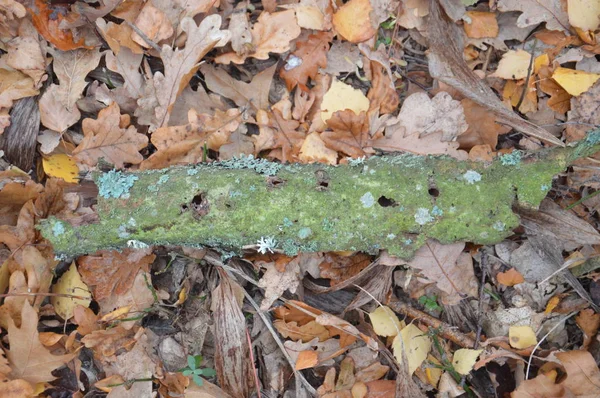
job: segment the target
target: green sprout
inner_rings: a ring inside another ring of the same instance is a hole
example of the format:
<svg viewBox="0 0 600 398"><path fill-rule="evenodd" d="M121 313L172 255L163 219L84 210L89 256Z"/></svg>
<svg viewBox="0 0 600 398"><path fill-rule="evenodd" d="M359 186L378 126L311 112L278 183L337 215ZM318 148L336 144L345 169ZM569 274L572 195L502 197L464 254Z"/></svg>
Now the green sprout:
<svg viewBox="0 0 600 398"><path fill-rule="evenodd" d="M201 386L203 385L203 379L199 376L212 377L216 375L216 371L211 368L200 368L200 364L202 363L203 359L202 355L195 355L197 356L188 355L187 360L188 366L179 370L185 376L191 376L196 385Z"/></svg>
<svg viewBox="0 0 600 398"><path fill-rule="evenodd" d="M442 310L441 306L437 303L437 296L435 295L427 296L429 295L424 295L424 296L419 297L418 302L424 306L427 311L431 312L440 311Z"/></svg>

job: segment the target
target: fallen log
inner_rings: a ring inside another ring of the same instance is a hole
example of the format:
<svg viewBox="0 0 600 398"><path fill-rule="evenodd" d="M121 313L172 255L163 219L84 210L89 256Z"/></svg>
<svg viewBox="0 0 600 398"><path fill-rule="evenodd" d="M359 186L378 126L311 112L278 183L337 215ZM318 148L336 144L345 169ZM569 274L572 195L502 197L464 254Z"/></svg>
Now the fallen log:
<svg viewBox="0 0 600 398"><path fill-rule="evenodd" d="M99 190L97 209L99 223L75 226L55 218L44 220L38 226L60 257L71 257L100 250L154 245L210 246L220 249L226 256L240 253L244 248L255 248L262 252L279 251L291 255L304 251L331 251L356 250L374 253L386 248L390 254L407 259L430 237L443 242L468 241L480 244L493 244L510 235L520 222L512 206L536 208L551 188L552 178L578 158L588 156L600 150L600 130L596 130L574 146L548 149L533 153L517 151L501 156L489 163L462 161L442 156L419 156L407 154L350 160L347 166L329 166L318 164L280 164L250 157L237 158L225 161L156 170L133 172L113 171L95 174L94 180Z"/></svg>

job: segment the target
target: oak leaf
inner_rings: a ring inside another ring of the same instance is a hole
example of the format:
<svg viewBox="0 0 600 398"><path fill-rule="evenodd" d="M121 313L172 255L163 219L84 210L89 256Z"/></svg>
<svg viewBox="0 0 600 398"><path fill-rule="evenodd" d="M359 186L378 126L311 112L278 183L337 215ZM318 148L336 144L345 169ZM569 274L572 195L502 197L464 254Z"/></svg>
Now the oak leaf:
<svg viewBox="0 0 600 398"><path fill-rule="evenodd" d="M372 77L372 87L366 95L370 102L369 109L369 113L373 110L379 108L379 114L388 114L396 111L399 105L400 101L399 97L395 89L394 85L389 76L386 72L386 68L378 62L370 61Z"/></svg>
<svg viewBox="0 0 600 398"><path fill-rule="evenodd" d="M132 286L139 270L143 268L148 269L149 265L154 261L155 255L145 250L126 249L121 252L115 251L100 251L97 255L80 257L78 260L78 269L84 282L92 288L94 298L99 301L103 300L114 295L118 296L127 292Z"/></svg>
<svg viewBox="0 0 600 398"><path fill-rule="evenodd" d="M498 136L510 132L510 127L496 123L497 116L484 107L469 99L463 99L461 102L468 127L464 133L458 136L458 141L462 149L469 149L477 145L489 145L490 148L496 148L498 141Z"/></svg>
<svg viewBox="0 0 600 398"><path fill-rule="evenodd" d="M20 210L16 226L8 225L0 225L0 242L5 244L12 251L18 250L21 247L26 244L34 241L36 235L35 226L35 209L32 200L29 200Z"/></svg>
<svg viewBox="0 0 600 398"><path fill-rule="evenodd" d="M224 70L215 68L210 65L206 64L201 67L201 71L204 75L208 89L233 101L240 107L249 105L254 112L259 109L266 110L269 105L269 92L276 66L276 64L262 71L255 76L249 84L235 79Z"/></svg>
<svg viewBox="0 0 600 398"><path fill-rule="evenodd" d="M73 32L69 29L63 29L59 26L65 17L63 13L56 10L52 4L42 0L35 0L35 3L28 9L32 19L33 24L39 33L48 41L61 51L68 51L85 47L90 48L85 45L85 38L81 37L75 42Z"/></svg>
<svg viewBox="0 0 600 398"><path fill-rule="evenodd" d="M319 32L310 36L305 40L296 42L296 50L289 55L287 59L288 61L280 71L280 76L286 83L287 88L290 92L297 84L307 90L306 84L309 78L313 78L318 73L319 69L327 67L327 52L329 48L329 44L333 36L333 32Z"/></svg>
<svg viewBox="0 0 600 398"><path fill-rule="evenodd" d="M140 29L151 41L158 42L167 39L173 35L174 31L172 24L168 17L161 9L154 6L152 2L147 2L142 9L135 20L134 25ZM149 48L150 46L138 33L133 32L131 36L132 40L142 47Z"/></svg>
<svg viewBox="0 0 600 398"><path fill-rule="evenodd" d="M41 97L39 102L41 123L46 127L55 131L62 132L80 120L81 114L76 104L77 100L81 98L83 91L88 83L84 79L99 63L102 56L98 49L92 50L81 49L70 51L64 51L48 49L53 56L53 69L59 80L60 85L52 84Z"/></svg>
<svg viewBox="0 0 600 398"><path fill-rule="evenodd" d="M233 108L225 112L216 109L214 116L196 113L193 109L188 112L189 123L183 126L163 127L156 130L152 135L151 140L158 150L141 164L142 169L167 167L171 165L195 163L202 160L205 144L208 149L218 151L220 147L228 142L231 135L239 126L241 121L241 115L239 109Z"/></svg>
<svg viewBox="0 0 600 398"><path fill-rule="evenodd" d="M177 97L187 85L197 70L200 60L215 47L222 47L229 41L231 34L228 30L220 30L221 18L217 13L204 18L198 27L191 17L184 18L181 23L181 28L186 33L188 38L184 48L175 50L167 45L163 45L160 55L164 65L164 73L156 72L151 81L147 84L145 93L138 101L139 107L135 114L141 124L150 126L151 131L168 125L169 117Z"/></svg>
<svg viewBox="0 0 600 398"><path fill-rule="evenodd" d="M576 396L582 398L592 398L600 395L600 371L593 356L588 351L578 350L562 352L555 354L565 368L568 377L560 384L567 388Z"/></svg>
<svg viewBox="0 0 600 398"><path fill-rule="evenodd" d="M25 36L16 37L8 42L6 45L8 52L6 60L7 65L22 72L32 78L36 88L39 88L46 79L46 65L45 52L43 52L39 41L36 34L36 38Z"/></svg>
<svg viewBox="0 0 600 398"><path fill-rule="evenodd" d="M499 0L497 3L498 10L502 12L513 11L520 11L522 12L517 21L517 26L522 27L537 25L546 21L546 28L549 30L554 30L569 31L570 26L566 9L562 7L564 3L560 0L550 0L542 2L535 0Z"/></svg>
<svg viewBox="0 0 600 398"><path fill-rule="evenodd" d="M214 62L228 64L231 62L238 64L243 63L249 57L264 60L269 59L269 53L284 53L290 49L290 42L301 34L301 30L297 23L294 10L286 10L286 11L271 13L263 11L258 18L258 21L252 26L252 51L240 55L234 52L221 55L216 58Z"/></svg>
<svg viewBox="0 0 600 398"><path fill-rule="evenodd" d="M370 147L369 122L365 112L361 112L358 115L351 110L336 111L327 122L328 127L334 131L326 131L321 134L321 137L328 147L344 153L352 157L358 157L365 156L366 152L365 149Z"/></svg>
<svg viewBox="0 0 600 398"><path fill-rule="evenodd" d="M73 152L76 159L81 162L94 167L101 158L113 164L118 168L123 168L125 163L139 164L143 159L142 155L138 152L147 145L148 139L145 135L138 133L134 126L129 126L130 120L129 115L121 115L119 107L115 102L99 112L97 119L85 118L82 123L82 129L84 133L84 137L80 144Z"/></svg>
<svg viewBox="0 0 600 398"><path fill-rule="evenodd" d="M470 22L466 19L464 26L465 34L470 38L493 38L498 36L499 30L498 24L495 13L478 11L467 11L466 15L470 20Z"/></svg>
<svg viewBox="0 0 600 398"><path fill-rule="evenodd" d="M366 41L375 35L377 31L371 20L371 15L374 9L369 0L351 0L340 7L333 16L332 23L338 33L350 42L355 43Z"/></svg>
<svg viewBox="0 0 600 398"><path fill-rule="evenodd" d="M15 379L22 379L32 384L40 383L55 380L51 372L74 358L75 354L58 355L54 355L46 348L40 342L38 330L38 314L31 306L28 301L24 301L21 316L21 326L17 328L13 319L9 319L8 332L8 337L10 349L7 353L7 357L12 370L11 377Z"/></svg>
<svg viewBox="0 0 600 398"><path fill-rule="evenodd" d="M38 94L39 92L35 87L33 80L21 72L17 71L10 71L0 67L0 108L10 108L15 100L22 98L33 96Z"/></svg>
<svg viewBox="0 0 600 398"><path fill-rule="evenodd" d="M468 296L477 297L477 285L470 255L462 253L465 243L457 243L445 245L431 239L429 239L415 254L414 258L407 264L412 267L418 269L422 275L426 278L425 281L434 282L439 289L446 294L445 298L447 302L453 302L455 303Z"/></svg>

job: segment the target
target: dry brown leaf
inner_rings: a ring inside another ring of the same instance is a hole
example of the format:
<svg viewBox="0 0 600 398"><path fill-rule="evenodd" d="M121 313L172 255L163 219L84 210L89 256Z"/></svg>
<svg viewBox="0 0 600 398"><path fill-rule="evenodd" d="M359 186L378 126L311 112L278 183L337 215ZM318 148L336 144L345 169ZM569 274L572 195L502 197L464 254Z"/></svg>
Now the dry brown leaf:
<svg viewBox="0 0 600 398"><path fill-rule="evenodd" d="M332 337L329 332L325 327L314 320L302 325L298 325L297 322L286 322L282 320L274 320L273 325L282 336L296 341L308 342L316 338L320 341L324 341Z"/></svg>
<svg viewBox="0 0 600 398"><path fill-rule="evenodd" d="M250 30L250 25L248 17L248 6L246 2L241 2L236 5L234 12L230 15L229 29L232 35L231 40L231 44L232 48L238 55L242 55L252 49L252 34Z"/></svg>
<svg viewBox="0 0 600 398"><path fill-rule="evenodd" d="M562 352L555 354L565 368L568 377L560 384L567 388L575 395L580 398L591 398L600 396L600 370L593 356L588 351L578 350Z"/></svg>
<svg viewBox="0 0 600 398"><path fill-rule="evenodd" d="M544 374L540 374L533 379L523 381L514 392L511 393L511 398L545 398L549 397L568 398L575 398L572 393L565 388L564 385L555 383L555 374L553 378Z"/></svg>
<svg viewBox="0 0 600 398"><path fill-rule="evenodd" d="M284 117L278 109L274 109L268 116L268 123L266 126L259 123L259 127L261 130L261 136L263 128L268 128L273 136L274 140L274 144L271 148L281 148L281 155L273 157L279 157L282 162L289 162L295 160L298 155L306 135L305 133L297 130L299 122Z"/></svg>
<svg viewBox="0 0 600 398"><path fill-rule="evenodd" d="M369 122L365 111L357 115L352 110L348 110L334 112L332 117L327 120L327 125L334 131L326 131L320 134L322 139L328 147L344 153L354 158L358 157L365 156L367 147L370 147Z"/></svg>
<svg viewBox="0 0 600 398"><path fill-rule="evenodd" d="M213 290L211 308L214 318L215 356L215 368L220 385L226 392L235 397L249 397L249 393L253 386L253 381L248 342L244 315L241 309L241 302L243 298L243 290L236 282L231 280L224 272L220 272L221 280L219 285Z"/></svg>
<svg viewBox="0 0 600 398"><path fill-rule="evenodd" d="M222 47L229 41L231 34L228 30L220 30L221 18L218 14L212 14L203 19L198 27L192 18L187 17L182 20L180 25L188 38L184 49L174 49L168 45L163 45L160 55L164 65L164 73L156 72L151 81L147 84L145 94L138 101L139 107L135 114L139 119L139 123L150 126L151 131L168 125L169 117L178 95L182 92L198 69L199 61L210 51L216 47Z"/></svg>
<svg viewBox="0 0 600 398"><path fill-rule="evenodd" d="M511 268L504 272L499 272L496 276L498 282L506 286L513 286L524 282L525 280L522 274L520 274L515 268Z"/></svg>
<svg viewBox="0 0 600 398"><path fill-rule="evenodd" d="M593 309L589 308L587 309L581 310L577 317L575 319L577 324L584 333L584 339L582 349L587 350L597 333L600 326L600 314L597 314Z"/></svg>
<svg viewBox="0 0 600 398"><path fill-rule="evenodd" d="M8 337L10 349L7 353L7 357L12 370L10 377L17 379L22 379L32 384L50 381L55 378L50 372L63 365L75 357L75 354L58 355L54 355L40 343L38 329L38 314L31 306L28 301L24 301L21 316L21 327L16 327L13 319L9 319L8 332Z"/></svg>
<svg viewBox="0 0 600 398"><path fill-rule="evenodd" d="M333 16L333 25L338 33L348 41L354 43L364 42L374 36L377 32L376 27L380 24L374 23L371 19L371 15L374 11L374 8L369 0L351 0L339 8Z"/></svg>
<svg viewBox="0 0 600 398"><path fill-rule="evenodd" d="M104 300L114 295L121 295L125 293L131 288L139 270L143 268L147 270L149 266L154 260L156 256L149 250L140 250L126 249L121 252L115 251L101 251L93 256L83 256L78 259L78 269L85 283L92 288L94 298L99 301Z"/></svg>
<svg viewBox="0 0 600 398"><path fill-rule="evenodd" d="M333 32L320 32L309 36L306 40L296 41L296 50L287 57L287 62L280 71L280 76L286 83L287 89L291 92L293 88L299 85L302 89L309 90L306 86L309 78L314 78L318 72L320 68L325 68L327 65L327 52L329 48L329 44L333 36Z"/></svg>
<svg viewBox="0 0 600 398"><path fill-rule="evenodd" d="M26 244L34 241L36 235L35 226L35 211L33 201L29 200L20 210L16 226L8 225L0 225L0 242L4 243L12 251L17 250Z"/></svg>
<svg viewBox="0 0 600 398"><path fill-rule="evenodd" d="M91 349L97 359L107 359L115 355L116 352L122 349L130 350L135 344L135 331L126 329L121 325L116 326L116 327L104 330L97 330L90 333L83 337L81 340L85 347Z"/></svg>
<svg viewBox="0 0 600 398"><path fill-rule="evenodd" d="M98 323L99 315L96 314L90 309L81 305L77 305L73 312L73 322L78 325L77 331L80 335L85 336L97 330L101 330L101 325Z"/></svg>
<svg viewBox="0 0 600 398"><path fill-rule="evenodd" d="M76 104L88 83L84 77L98 66L102 55L98 49L91 50L81 49L64 51L48 48L53 57L53 69L59 80L59 85L52 84L41 97L39 103L41 121L44 126L55 131L62 132L80 120L81 114Z"/></svg>
<svg viewBox="0 0 600 398"><path fill-rule="evenodd" d="M496 148L499 135L510 132L510 127L496 123L497 117L485 107L478 104L470 99L463 99L461 103L463 107L466 121L468 125L468 129L458 137L458 141L462 149L470 149L478 145L487 145L491 148Z"/></svg>
<svg viewBox="0 0 600 398"><path fill-rule="evenodd" d="M399 105L400 101L399 97L389 76L386 72L386 68L379 63L380 62L371 61L372 87L366 95L370 102L369 113L370 113L379 107L379 114L386 114L395 112Z"/></svg>
<svg viewBox="0 0 600 398"><path fill-rule="evenodd" d="M324 142L320 137L319 133L313 132L307 136L302 145L298 158L301 162L308 163L319 162L333 165L337 163L338 154L334 150L327 148Z"/></svg>
<svg viewBox="0 0 600 398"><path fill-rule="evenodd" d="M21 72L17 71L10 71L0 67L0 108L10 108L15 100L22 98L33 96L38 94L40 92L35 88L35 84L32 79Z"/></svg>
<svg viewBox="0 0 600 398"><path fill-rule="evenodd" d="M216 109L214 116L198 113L191 109L188 114L189 124L181 126L163 127L156 130L152 135L151 139L158 151L142 162L141 169L164 168L173 165L196 163L202 160L205 144L208 149L218 151L220 147L228 142L231 135L239 126L241 121L241 115L239 109L233 108L225 112Z"/></svg>
<svg viewBox="0 0 600 398"><path fill-rule="evenodd" d="M17 221L19 212L25 203L31 200L35 200L44 189L43 185L34 182L28 174L12 169L0 172L0 225L15 225Z"/></svg>
<svg viewBox="0 0 600 398"><path fill-rule="evenodd" d="M246 124L241 124L229 137L228 143L222 145L219 149L219 159L221 160L233 158L235 156L239 156L243 154L248 155L252 155L256 153L252 138L247 135L248 129Z"/></svg>
<svg viewBox="0 0 600 398"><path fill-rule="evenodd" d="M37 37L19 36L6 43L6 49L8 53L6 57L6 61L7 65L22 72L33 79L35 87L39 88L46 79L46 65L45 52L43 52L39 41Z"/></svg>
<svg viewBox="0 0 600 398"><path fill-rule="evenodd" d="M499 121L516 129L526 134L556 145L563 146L562 142L543 129L523 119L505 107L485 81L476 76L466 64L463 58L463 46L461 38L461 33L456 25L447 19L438 2L430 2L430 17L428 25L429 29L428 35L430 43L428 56L430 74L435 78L453 87L466 97L486 107L498 115Z"/></svg>
<svg viewBox="0 0 600 398"><path fill-rule="evenodd" d="M445 245L438 242L430 238L415 254L414 258L408 263L408 265L419 270L422 275L426 278L426 281L434 282L439 289L446 294L446 301L456 303L466 297L477 297L477 285L470 255L462 252L465 246L464 242ZM465 261L465 256L468 256L468 261Z"/></svg>
<svg viewBox="0 0 600 398"><path fill-rule="evenodd" d="M517 26L522 27L537 25L546 21L546 28L549 30L563 30L568 32L570 28L566 7L563 6L564 3L560 0L547 0L543 2L536 0L499 0L497 3L498 10L502 12L513 11L520 11L522 12L517 21Z"/></svg>
<svg viewBox="0 0 600 398"><path fill-rule="evenodd" d="M0 382L0 396L9 398L28 398L34 396L34 389L32 385L26 381L21 379L16 380L12 380Z"/></svg>
<svg viewBox="0 0 600 398"><path fill-rule="evenodd" d="M368 266L372 260L371 256L364 253L357 253L350 256L345 256L335 253L327 253L319 265L320 271L320 277L330 279L331 286L334 286L350 278L359 273Z"/></svg>
<svg viewBox="0 0 600 398"><path fill-rule="evenodd" d="M147 145L148 139L145 135L138 133L134 126L129 126L130 120L129 115L121 115L119 107L115 102L100 112L97 119L85 118L82 123L82 129L84 133L84 137L80 144L73 152L76 159L81 162L94 167L101 158L113 164L118 168L123 168L125 163L139 164L143 159L142 155L138 152Z"/></svg>
<svg viewBox="0 0 600 398"><path fill-rule="evenodd" d="M171 22L166 14L160 9L154 6L151 1L145 4L135 20L134 25L140 29L152 42L159 42L172 36L174 32ZM145 48L150 48L150 45L139 35L135 32L132 32L131 39L139 45Z"/></svg>
<svg viewBox="0 0 600 398"><path fill-rule="evenodd" d="M286 10L286 11L271 13L264 11L260 14L257 21L252 28L252 49L246 53L238 54L234 52L221 55L215 58L215 62L219 63L228 64L231 62L238 64L243 63L249 57L264 60L269 59L269 53L284 53L290 49L290 42L301 34L301 30L298 24L293 10Z"/></svg>
<svg viewBox="0 0 600 398"><path fill-rule="evenodd" d="M117 56L122 48L127 48L135 54L143 54L143 49L139 44L132 40L133 29L126 23L117 24L111 21L107 22L101 18L94 20L97 27L111 49L115 56ZM106 53L110 55L110 52Z"/></svg>
<svg viewBox="0 0 600 398"><path fill-rule="evenodd" d="M240 107L250 105L254 112L260 109L264 110L268 109L269 103L268 95L276 65L274 65L262 71L255 76L249 84L235 79L232 76L221 69L214 68L213 66L206 64L201 67L201 71L205 76L207 87L212 91L235 102Z"/></svg>

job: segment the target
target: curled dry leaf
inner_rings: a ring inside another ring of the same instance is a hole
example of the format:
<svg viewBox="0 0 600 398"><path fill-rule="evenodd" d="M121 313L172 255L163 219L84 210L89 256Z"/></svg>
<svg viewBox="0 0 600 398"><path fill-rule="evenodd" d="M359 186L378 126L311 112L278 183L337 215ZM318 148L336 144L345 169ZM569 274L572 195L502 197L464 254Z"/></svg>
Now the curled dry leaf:
<svg viewBox="0 0 600 398"><path fill-rule="evenodd" d="M34 4L28 9L34 26L40 34L42 36L59 50L66 51L83 48L91 48L86 46L84 37L80 37L75 41L73 33L70 29L64 29L60 26L65 16L62 12L56 12L52 4L42 0L35 0Z"/></svg>
<svg viewBox="0 0 600 398"><path fill-rule="evenodd" d="M138 133L134 126L129 126L130 120L129 115L121 115L119 107L115 102L101 111L96 119L85 118L81 126L85 136L78 147L72 152L77 160L90 166L95 166L101 158L113 164L118 168L123 168L125 163L139 164L143 159L142 155L138 152L148 144L148 139L145 135Z"/></svg>
<svg viewBox="0 0 600 398"><path fill-rule="evenodd" d="M141 124L149 125L151 130L167 126L172 109L177 97L187 85L197 70L201 59L214 48L224 46L230 40L231 34L228 30L220 30L221 22L221 17L216 14L205 17L198 27L192 18L186 17L181 22L181 28L187 35L188 39L184 48L174 50L171 46L163 45L160 55L164 65L164 75L160 72L156 72L151 80L147 84L145 93L138 101L139 107L135 113Z"/></svg>
<svg viewBox="0 0 600 398"><path fill-rule="evenodd" d="M241 55L234 52L221 55L216 58L214 62L228 64L232 62L238 64L243 63L249 57L264 60L269 59L269 53L283 53L289 50L291 41L300 35L301 30L298 24L293 10L286 10L286 11L271 13L264 11L259 16L257 21L252 28L252 51Z"/></svg>
<svg viewBox="0 0 600 398"><path fill-rule="evenodd" d="M370 145L369 125L369 121L365 112L355 113L350 109L334 112L332 116L326 123L333 131L326 131L320 134L322 139L328 147L344 153L354 158L358 157L365 156L366 150Z"/></svg>
<svg viewBox="0 0 600 398"><path fill-rule="evenodd" d="M248 341L246 333L245 317L241 310L241 302L243 298L243 290L238 284L230 279L225 273L221 272L221 283L213 290L211 308L213 312L215 325L215 367L220 386L228 393L235 397L248 397L253 384Z"/></svg>

